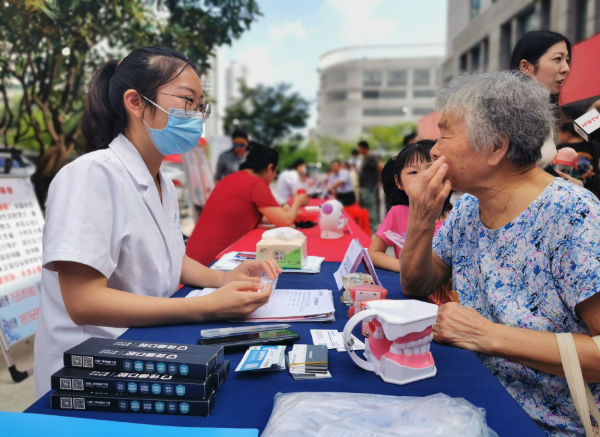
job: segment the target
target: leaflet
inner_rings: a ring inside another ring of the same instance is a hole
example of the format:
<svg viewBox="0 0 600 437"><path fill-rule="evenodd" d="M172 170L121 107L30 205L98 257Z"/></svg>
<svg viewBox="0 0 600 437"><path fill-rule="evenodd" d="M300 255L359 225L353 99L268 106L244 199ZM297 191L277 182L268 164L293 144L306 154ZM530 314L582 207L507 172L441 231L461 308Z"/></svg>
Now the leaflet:
<svg viewBox="0 0 600 437"><path fill-rule="evenodd" d="M286 346L253 346L248 349L235 371L264 371L275 370L280 371L285 370L285 352Z"/></svg>
<svg viewBox="0 0 600 437"><path fill-rule="evenodd" d="M341 352L345 352L346 350L344 346L343 337L343 333L336 330L311 330L311 335L313 340L313 344L318 345L325 345L329 349L336 349ZM352 338L354 342L353 350L365 350L365 344L352 334Z"/></svg>

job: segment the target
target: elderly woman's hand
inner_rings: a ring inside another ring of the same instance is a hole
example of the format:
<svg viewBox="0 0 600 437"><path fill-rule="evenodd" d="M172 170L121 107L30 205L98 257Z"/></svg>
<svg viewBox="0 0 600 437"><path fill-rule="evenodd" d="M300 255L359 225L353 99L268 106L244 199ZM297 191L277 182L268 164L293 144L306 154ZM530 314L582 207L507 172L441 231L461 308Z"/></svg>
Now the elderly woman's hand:
<svg viewBox="0 0 600 437"><path fill-rule="evenodd" d="M493 337L492 332L494 328L494 323L481 316L476 310L470 307L466 307L454 302L449 302L439 307L436 323L433 328L434 341L438 343L457 347L477 352L484 352L491 347L490 341Z"/></svg>
<svg viewBox="0 0 600 437"><path fill-rule="evenodd" d="M430 168L418 175L410 185L404 188L410 200L410 213L413 218L421 222L432 224L441 216L444 203L451 190L451 185L450 181L444 179L448 170L448 164L444 163L445 159L443 156L434 161Z"/></svg>

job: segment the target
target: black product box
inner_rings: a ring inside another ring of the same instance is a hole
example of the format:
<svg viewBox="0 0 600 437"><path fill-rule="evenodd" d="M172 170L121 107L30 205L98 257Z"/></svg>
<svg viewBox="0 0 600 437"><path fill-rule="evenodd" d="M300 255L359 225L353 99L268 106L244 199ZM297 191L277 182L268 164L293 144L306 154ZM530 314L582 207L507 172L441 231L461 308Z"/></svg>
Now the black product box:
<svg viewBox="0 0 600 437"><path fill-rule="evenodd" d="M99 370L121 371L141 373L151 373L165 374L195 378L207 379L216 367L216 355L203 355L183 353L176 351L154 352L146 350L107 348L99 346L90 346L81 344L72 348L64 353L64 366L69 367L78 367Z"/></svg>
<svg viewBox="0 0 600 437"><path fill-rule="evenodd" d="M169 415L183 415L208 417L214 405L216 392L212 392L209 397L202 400L153 398L130 396L120 396L101 394L80 393L76 394L71 391L57 391L51 395L50 401L52 409L111 412L146 413Z"/></svg>
<svg viewBox="0 0 600 437"><path fill-rule="evenodd" d="M98 346L108 348L147 350L158 352L175 351L183 353L205 355L217 355L217 365L224 363L224 348L221 346L207 346L195 344L183 344L155 342L115 339L92 337L81 343L81 345Z"/></svg>
<svg viewBox="0 0 600 437"><path fill-rule="evenodd" d="M128 394L132 396L147 397L161 397L205 399L218 389L223 376L218 372L226 366L221 365L206 379L183 378L166 374L150 374L93 370L68 367L61 369L51 377L51 388L55 390L71 390L77 392L116 395Z"/></svg>
<svg viewBox="0 0 600 437"><path fill-rule="evenodd" d="M230 360L225 360L223 364L217 366L213 375L217 375L218 385L221 385L227 378L228 374L230 370Z"/></svg>

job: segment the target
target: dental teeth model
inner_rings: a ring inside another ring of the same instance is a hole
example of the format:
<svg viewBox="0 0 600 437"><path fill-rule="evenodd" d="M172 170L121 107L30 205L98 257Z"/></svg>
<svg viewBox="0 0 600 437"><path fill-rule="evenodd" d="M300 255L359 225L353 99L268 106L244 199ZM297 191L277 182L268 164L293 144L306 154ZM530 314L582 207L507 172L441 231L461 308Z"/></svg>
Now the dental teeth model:
<svg viewBox="0 0 600 437"><path fill-rule="evenodd" d="M438 309L437 305L414 300L376 300L363 302L367 309L359 312L350 319L344 329L344 343L351 358L359 367L377 373L385 382L397 384L404 384L435 376L436 368L430 350L430 344L433 338L432 328L435 323ZM365 342L365 354L366 361L358 357L351 347L352 343L351 335L353 328L363 321L367 321L371 335Z"/></svg>

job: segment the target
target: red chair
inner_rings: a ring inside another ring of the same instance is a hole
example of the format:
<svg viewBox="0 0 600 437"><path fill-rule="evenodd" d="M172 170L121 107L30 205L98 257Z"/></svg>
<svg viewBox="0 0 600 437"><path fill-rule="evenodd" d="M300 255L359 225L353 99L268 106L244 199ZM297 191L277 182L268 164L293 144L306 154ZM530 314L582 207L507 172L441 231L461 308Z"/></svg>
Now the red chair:
<svg viewBox="0 0 600 437"><path fill-rule="evenodd" d="M370 239L371 237L370 222L368 210L362 208L356 203L349 206L344 207L344 212L353 220L357 223L357 224Z"/></svg>

